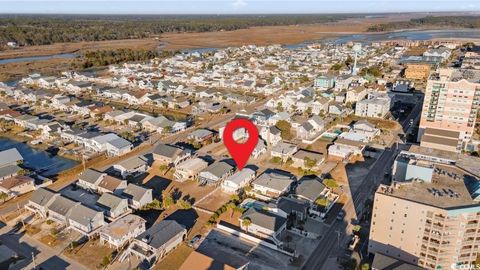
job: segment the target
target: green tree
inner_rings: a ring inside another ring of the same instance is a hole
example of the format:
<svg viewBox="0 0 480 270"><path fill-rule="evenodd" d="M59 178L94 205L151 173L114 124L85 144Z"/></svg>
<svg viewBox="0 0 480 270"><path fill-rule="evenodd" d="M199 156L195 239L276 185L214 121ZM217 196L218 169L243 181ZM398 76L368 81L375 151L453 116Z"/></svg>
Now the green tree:
<svg viewBox="0 0 480 270"><path fill-rule="evenodd" d="M253 223L252 222L251 219L247 217L248 218L244 218L242 221L242 225L246 228L247 233L248 231L249 226Z"/></svg>
<svg viewBox="0 0 480 270"><path fill-rule="evenodd" d="M163 133L167 133L165 134L171 133L172 129L172 127L170 126L165 126L167 127L163 127L162 132Z"/></svg>
<svg viewBox="0 0 480 270"><path fill-rule="evenodd" d="M1 203L5 202L6 198L7 200L9 196L7 193L1 192L0 193L0 200L3 202Z"/></svg>
<svg viewBox="0 0 480 270"><path fill-rule="evenodd" d="M282 120L281 120L277 122L275 126L281 131L281 135L282 139L286 140L290 140L293 139L293 136L291 132L291 125L288 121Z"/></svg>
<svg viewBox="0 0 480 270"><path fill-rule="evenodd" d="M339 187L338 186L337 182L333 179L324 179L323 182L323 184L327 187L331 189L335 188Z"/></svg>
<svg viewBox="0 0 480 270"><path fill-rule="evenodd" d="M182 200L184 199L180 200L177 203L181 209L188 210L192 208L192 206L190 202L186 200Z"/></svg>
<svg viewBox="0 0 480 270"><path fill-rule="evenodd" d="M236 207L237 206L233 203L231 202L227 204L226 207L229 211L230 213L230 217L234 216L233 215L234 210Z"/></svg>
<svg viewBox="0 0 480 270"><path fill-rule="evenodd" d="M317 162L317 160L316 159L312 159L308 157L305 157L304 159L304 163L305 167L310 168L312 168L316 166Z"/></svg>
<svg viewBox="0 0 480 270"><path fill-rule="evenodd" d="M329 202L327 198L324 197L320 197L315 200L315 204L317 204L317 205L325 207L328 206L328 202Z"/></svg>
<svg viewBox="0 0 480 270"><path fill-rule="evenodd" d="M162 205L160 201L158 199L154 199L148 204L147 204L145 208L147 209L160 210L162 209Z"/></svg>
<svg viewBox="0 0 480 270"><path fill-rule="evenodd" d="M108 266L110 264L111 260L111 253L110 255L104 256L101 263L101 267L104 268Z"/></svg>
<svg viewBox="0 0 480 270"><path fill-rule="evenodd" d="M175 204L174 198L173 197L171 193L165 190L163 191L162 192L162 204L164 209L167 209Z"/></svg>

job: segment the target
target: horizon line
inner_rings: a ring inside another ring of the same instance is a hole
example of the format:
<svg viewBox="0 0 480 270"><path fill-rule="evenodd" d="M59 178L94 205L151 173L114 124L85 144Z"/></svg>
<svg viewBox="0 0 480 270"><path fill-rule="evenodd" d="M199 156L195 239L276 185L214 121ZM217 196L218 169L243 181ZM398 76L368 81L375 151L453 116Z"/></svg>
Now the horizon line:
<svg viewBox="0 0 480 270"><path fill-rule="evenodd" d="M253 13L207 13L86 13L64 12L60 13L38 12L23 12L19 13L13 12L0 12L0 16L5 15L128 15L132 15L130 16L139 15L154 15L183 16L188 15L213 16L234 15L238 16L247 15L287 15L285 16L292 15L344 15L348 14L355 15L388 15L411 14L420 14L424 13L429 14L455 13L468 14L472 14L479 13L476 15L480 16L480 8L477 10L467 11L463 10L439 11L386 11L358 12L351 11L339 12L310 13L307 12L289 13L278 12L280 13L273 12L271 13Z"/></svg>

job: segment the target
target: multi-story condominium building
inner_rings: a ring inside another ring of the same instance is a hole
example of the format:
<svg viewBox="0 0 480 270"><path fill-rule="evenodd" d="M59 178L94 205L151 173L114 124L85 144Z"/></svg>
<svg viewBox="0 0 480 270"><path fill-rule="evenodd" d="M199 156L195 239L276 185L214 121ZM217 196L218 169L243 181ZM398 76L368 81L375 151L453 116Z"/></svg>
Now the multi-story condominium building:
<svg viewBox="0 0 480 270"><path fill-rule="evenodd" d="M395 173L397 178L391 186L381 185L375 195L368 249L370 253L378 253L429 269L450 269L451 265L462 264L475 264L477 254L480 250L480 205L478 199L479 192L478 169L474 169L480 160L458 154L448 157L448 152L419 147L415 147L413 152L402 152L397 161L405 165L396 164Z"/></svg>
<svg viewBox="0 0 480 270"><path fill-rule="evenodd" d="M480 98L480 70L450 69L440 69L431 75L427 83L418 136L422 146L439 149L446 149L459 152L465 147L472 137L474 130Z"/></svg>
<svg viewBox="0 0 480 270"><path fill-rule="evenodd" d="M391 104L391 99L387 93L375 92L369 92L367 99L361 100L356 103L355 111L355 115L363 117L372 117L383 118L389 112Z"/></svg>

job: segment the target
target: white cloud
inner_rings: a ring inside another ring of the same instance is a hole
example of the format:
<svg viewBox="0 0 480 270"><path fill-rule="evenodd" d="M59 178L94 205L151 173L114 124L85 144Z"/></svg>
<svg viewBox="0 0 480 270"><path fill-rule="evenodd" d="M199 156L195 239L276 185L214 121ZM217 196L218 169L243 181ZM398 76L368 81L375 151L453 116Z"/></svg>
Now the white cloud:
<svg viewBox="0 0 480 270"><path fill-rule="evenodd" d="M237 9L243 7L247 5L247 2L244 0L234 0L234 2L232 4L235 9Z"/></svg>

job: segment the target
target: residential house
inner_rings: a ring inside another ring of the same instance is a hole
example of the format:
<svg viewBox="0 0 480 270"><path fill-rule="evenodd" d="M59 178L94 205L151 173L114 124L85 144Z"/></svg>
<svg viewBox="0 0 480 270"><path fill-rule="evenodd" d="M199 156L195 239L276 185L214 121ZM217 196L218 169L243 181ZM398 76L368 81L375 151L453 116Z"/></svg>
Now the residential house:
<svg viewBox="0 0 480 270"><path fill-rule="evenodd" d="M214 135L215 134L211 131L207 129L197 129L189 134L187 137L188 140L192 140L199 143L203 143L208 141L212 139Z"/></svg>
<svg viewBox="0 0 480 270"><path fill-rule="evenodd" d="M326 197L331 191L323 184L321 179L317 177L303 177L298 183L294 193L290 196L309 202L312 206L319 197Z"/></svg>
<svg viewBox="0 0 480 270"><path fill-rule="evenodd" d="M183 242L187 236L187 232L186 228L175 221L171 220L164 220L154 225L138 236L134 239L126 251L126 254L133 255L143 261L148 262L151 266L155 264L156 261L166 256L171 251ZM122 256L121 259L126 257Z"/></svg>
<svg viewBox="0 0 480 270"><path fill-rule="evenodd" d="M295 198L289 197L281 197L277 200L276 204L277 210L277 214L285 218L287 218L292 215L294 216L296 220L299 220L304 221L308 216L309 203Z"/></svg>
<svg viewBox="0 0 480 270"><path fill-rule="evenodd" d="M362 155L366 145L363 142L355 141L350 140L341 138L337 138L337 140L335 140L334 144L329 146L328 149L328 155L330 156L334 156L339 157L343 159L347 159L349 156L354 155Z"/></svg>
<svg viewBox="0 0 480 270"><path fill-rule="evenodd" d="M61 225L69 226L68 225L68 217L71 212L71 210L76 206L81 204L62 196L56 196L53 200L47 207L48 210L47 215L48 213L48 219L52 220Z"/></svg>
<svg viewBox="0 0 480 270"><path fill-rule="evenodd" d="M291 143L281 142L277 144L272 148L271 153L272 158L278 157L279 158L284 162L285 162L290 158L292 157L295 152L297 152L298 149L296 145Z"/></svg>
<svg viewBox="0 0 480 270"><path fill-rule="evenodd" d="M30 177L26 176L24 176L16 175L11 177L0 180L0 193L3 193L8 195L11 197L17 196L35 190L35 186L34 179Z"/></svg>
<svg viewBox="0 0 480 270"><path fill-rule="evenodd" d="M255 158L253 159L258 159L259 156L266 153L267 152L267 148L264 140L260 139L259 138L256 146L252 152L251 157Z"/></svg>
<svg viewBox="0 0 480 270"><path fill-rule="evenodd" d="M2 151L0 151L0 180L3 180L17 175L18 171L22 170L21 169L17 164L21 162L23 162L23 158L16 148L12 148Z"/></svg>
<svg viewBox="0 0 480 270"><path fill-rule="evenodd" d="M294 167L305 169L318 169L319 165L324 162L325 159L323 154L322 153L310 151L302 149L299 149L292 157L293 164L291 165Z"/></svg>
<svg viewBox="0 0 480 270"><path fill-rule="evenodd" d="M331 88L335 86L335 82L336 78L335 76L327 75L323 75L325 76L320 76L315 79L314 82L314 87L320 88L323 89L327 89Z"/></svg>
<svg viewBox="0 0 480 270"><path fill-rule="evenodd" d="M208 163L202 159L198 158L193 158L185 161L179 164L175 167L175 171L174 176L175 180L180 181L193 180L197 180L199 173L204 170L208 167Z"/></svg>
<svg viewBox="0 0 480 270"><path fill-rule="evenodd" d="M336 102L332 102L329 106L328 113L334 115L349 115L352 111L352 110L348 108L341 103Z"/></svg>
<svg viewBox="0 0 480 270"><path fill-rule="evenodd" d="M276 145L280 142L282 141L281 132L276 126L269 126L265 127L262 127L260 134L261 138L266 141L268 145L272 146Z"/></svg>
<svg viewBox="0 0 480 270"><path fill-rule="evenodd" d="M102 212L96 211L92 209L80 204L76 204L70 211L68 215L68 220L69 228L76 230L82 234L90 236L94 232L105 225L104 217ZM55 202L55 200L52 204L52 207Z"/></svg>
<svg viewBox="0 0 480 270"><path fill-rule="evenodd" d="M273 213L263 210L258 210L254 207L250 207L247 211L243 213L239 220L240 220L240 225L242 229L259 237L262 238L271 240L278 244L280 241L276 237L286 229L287 219ZM248 226L243 222L246 218L250 221Z"/></svg>
<svg viewBox="0 0 480 270"><path fill-rule="evenodd" d="M353 104L363 99L367 96L367 89L363 86L359 86L348 90L346 94L346 98L345 103L348 103Z"/></svg>
<svg viewBox="0 0 480 270"><path fill-rule="evenodd" d="M83 173L79 175L79 177L77 181L77 185L85 189L89 189L95 191L97 190L98 185L103 178L108 175L106 173L100 172L90 168L87 168Z"/></svg>
<svg viewBox="0 0 480 270"><path fill-rule="evenodd" d="M128 204L128 199L119 197L113 194L109 193L103 193L97 201L96 204L103 212L106 216L114 220L124 215L129 212Z"/></svg>
<svg viewBox="0 0 480 270"><path fill-rule="evenodd" d="M144 206L152 202L153 198L152 193L152 189L146 188L130 183L129 183L125 189L122 194L123 197L128 198L130 207L134 209L139 209Z"/></svg>
<svg viewBox="0 0 480 270"><path fill-rule="evenodd" d="M226 192L227 193L236 193L242 188L249 184L255 177L257 173L253 170L249 168L245 168L228 177L223 181L221 185L222 191Z"/></svg>
<svg viewBox="0 0 480 270"><path fill-rule="evenodd" d="M25 207L26 209L43 218L47 218L48 214L48 207L53 201L56 197L61 195L47 189L43 188L39 188L33 192L30 198L26 204Z"/></svg>
<svg viewBox="0 0 480 270"><path fill-rule="evenodd" d="M198 180L200 184L205 185L214 185L219 184L233 173L234 169L234 167L225 162L221 161L219 162L215 162L209 166L203 171L199 173Z"/></svg>
<svg viewBox="0 0 480 270"><path fill-rule="evenodd" d="M99 194L106 193L121 194L123 191L127 186L127 181L108 175L105 175L96 186L96 190Z"/></svg>
<svg viewBox="0 0 480 270"><path fill-rule="evenodd" d="M368 141L374 140L372 139L380 134L380 129L376 128L374 124L371 123L367 120L358 120L353 126L353 131L358 134L362 134Z"/></svg>
<svg viewBox="0 0 480 270"><path fill-rule="evenodd" d="M252 191L257 194L273 199L277 198L286 193L289 192L292 184L297 179L292 174L275 170L267 170L252 182Z"/></svg>
<svg viewBox="0 0 480 270"><path fill-rule="evenodd" d="M170 166L176 166L182 162L190 158L192 154L190 150L182 148L178 146L165 144L158 144L154 149L152 154L155 161Z"/></svg>
<svg viewBox="0 0 480 270"><path fill-rule="evenodd" d="M148 161L144 156L135 156L124 160L123 160L118 163L113 165L113 169L120 174L120 175L124 180L128 177L134 177L141 174L146 173L149 168Z"/></svg>
<svg viewBox="0 0 480 270"><path fill-rule="evenodd" d="M99 234L99 242L103 245L108 243L109 247L118 249L122 247L141 234L146 231L146 221L142 218L133 214L129 214L116 220L100 229Z"/></svg>

